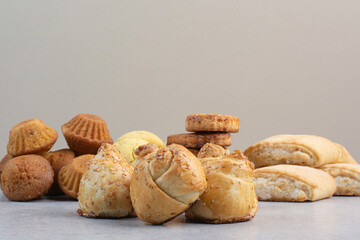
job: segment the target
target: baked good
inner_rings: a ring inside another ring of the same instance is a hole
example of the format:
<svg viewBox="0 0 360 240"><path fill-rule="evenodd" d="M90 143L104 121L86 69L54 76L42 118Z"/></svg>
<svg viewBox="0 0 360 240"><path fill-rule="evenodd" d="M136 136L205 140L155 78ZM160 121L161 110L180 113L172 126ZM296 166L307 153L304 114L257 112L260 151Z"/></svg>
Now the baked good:
<svg viewBox="0 0 360 240"><path fill-rule="evenodd" d="M123 135L119 138L118 138L116 142L117 144L124 140L124 139L129 138L141 139L151 144L154 144L160 147L164 146L164 144L160 138L154 134L150 132L146 131L131 131L133 132L129 132Z"/></svg>
<svg viewBox="0 0 360 240"><path fill-rule="evenodd" d="M121 154L129 164L132 164L134 162L136 157L135 156L134 152L139 146L148 144L149 142L145 140L137 138L126 138L119 141L119 140L114 143L114 145Z"/></svg>
<svg viewBox="0 0 360 240"><path fill-rule="evenodd" d="M87 154L96 154L98 149L102 143L108 143L112 144L113 142L109 132L106 124L104 120L98 116L90 114L79 114L62 126L62 131L68 145L70 149L74 151L77 156Z"/></svg>
<svg viewBox="0 0 360 240"><path fill-rule="evenodd" d="M255 169L254 174L254 182L256 194L260 200L267 201L294 201L298 202L307 201L314 201L325 198L331 197L336 192L336 182L330 175L323 171L313 168L305 166L289 165L277 165Z"/></svg>
<svg viewBox="0 0 360 240"><path fill-rule="evenodd" d="M63 193L59 187L57 180L59 171L60 172L61 168L71 163L72 161L75 157L75 155L73 151L69 149L62 149L57 151L47 152L41 153L40 155L47 159L50 163L53 169L54 173L54 180L52 185L51 188L47 194L48 195L59 195L63 194Z"/></svg>
<svg viewBox="0 0 360 240"><path fill-rule="evenodd" d="M200 152L204 158L199 158L205 170L208 187L205 192L201 195L199 200L186 212L186 217L192 221L211 223L230 223L251 220L255 215L258 208L258 201L255 193L253 181L253 164L244 156L240 150L236 150L231 154L225 154L225 151L220 151L214 146L205 145Z"/></svg>
<svg viewBox="0 0 360 240"><path fill-rule="evenodd" d="M237 117L228 115L210 114L192 114L186 117L186 129L187 131L196 132L201 132L205 131L212 132L228 132L235 133L239 131L240 120Z"/></svg>
<svg viewBox="0 0 360 240"><path fill-rule="evenodd" d="M79 205L78 213L82 216L87 217L110 218L118 218L130 216L132 213L132 205L130 199L130 194L129 190L131 178L133 171L133 167L131 167L121 155L119 151L112 144L103 144L94 158L88 162L85 172L81 180L78 197Z"/></svg>
<svg viewBox="0 0 360 240"><path fill-rule="evenodd" d="M57 179L59 187L65 194L73 198L77 199L79 190L79 185L82 177L85 171L87 162L94 158L96 156L92 154L86 154L88 155L84 155L74 158L71 163L63 167L58 174L58 179Z"/></svg>
<svg viewBox="0 0 360 240"><path fill-rule="evenodd" d="M200 148L207 143L211 143L219 145L224 147L225 146L230 146L231 144L231 137L229 133L182 133L184 134L179 134L171 135L167 137L167 145L170 145L174 143L177 144L181 145L187 148Z"/></svg>
<svg viewBox="0 0 360 240"><path fill-rule="evenodd" d="M337 162L339 163L343 163L358 164L355 159L351 156L347 149L343 146L341 144L335 143L336 146L339 152L339 156Z"/></svg>
<svg viewBox="0 0 360 240"><path fill-rule="evenodd" d="M1 176L4 165L11 159L14 157L10 156L12 155L6 154L2 159L0 162L0 180L1 178ZM0 182L0 188L1 186L1 181Z"/></svg>
<svg viewBox="0 0 360 240"><path fill-rule="evenodd" d="M256 168L280 164L287 164L300 165L314 167L319 167L326 164L343 162L350 163L356 163L354 160L347 157L340 157L341 155L345 156L344 152L340 152L341 148L330 140L322 137L310 135L277 135L261 141L249 147L244 152L248 159L254 163Z"/></svg>
<svg viewBox="0 0 360 240"><path fill-rule="evenodd" d="M219 145L208 143L201 148L197 156L199 158L213 158L223 156L230 154L230 150ZM240 158L242 159L246 159L247 161L247 159L244 155L244 158Z"/></svg>
<svg viewBox="0 0 360 240"><path fill-rule="evenodd" d="M151 144L139 147L136 151L140 159L136 166L131 180L130 191L131 200L137 216L143 221L153 224L162 224L176 217L190 207L206 189L206 180L204 170L199 160L184 147L179 145L173 144L167 147L158 147Z"/></svg>
<svg viewBox="0 0 360 240"><path fill-rule="evenodd" d="M343 163L338 163L336 164L329 164L323 165L320 169L326 172L332 176L335 180L337 185L337 189L334 195L349 195L360 196L360 165L349 164Z"/></svg>
<svg viewBox="0 0 360 240"><path fill-rule="evenodd" d="M50 164L46 159L38 155L25 155L17 157L10 160L5 164L1 177L1 182L2 190L4 194L9 200L16 201L26 201L34 199L39 198L46 194L50 188L53 182L54 173Z"/></svg>
<svg viewBox="0 0 360 240"><path fill-rule="evenodd" d="M14 157L16 156L28 154L34 154L50 150L56 141L58 137L57 131L53 129L48 126L42 121L38 119L30 119L24 121L17 124L11 129L9 137L9 141L7 147L8 154Z"/></svg>

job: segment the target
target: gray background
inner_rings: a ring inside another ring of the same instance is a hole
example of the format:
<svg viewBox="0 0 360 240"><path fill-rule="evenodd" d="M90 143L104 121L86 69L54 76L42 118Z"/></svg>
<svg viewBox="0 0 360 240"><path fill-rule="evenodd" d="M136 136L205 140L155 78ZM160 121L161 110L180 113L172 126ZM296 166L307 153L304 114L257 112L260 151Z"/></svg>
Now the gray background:
<svg viewBox="0 0 360 240"><path fill-rule="evenodd" d="M14 124L29 118L39 118L59 132L59 139L54 148L58 149L66 146L60 130L61 125L79 113L94 113L106 120L114 141L125 132L140 129L155 132L165 141L167 135L185 131L185 117L192 113L218 113L235 115L241 119L240 133L233 135L233 148L243 149L261 139L280 133L299 133L320 135L343 144L356 159L360 158L359 138L360 132L360 99L359 95L360 65L360 2L356 0L350 1L319 0L289 1L284 0L264 1L55 1L12 1L2 0L0 4L0 147L5 155L9 131Z"/></svg>

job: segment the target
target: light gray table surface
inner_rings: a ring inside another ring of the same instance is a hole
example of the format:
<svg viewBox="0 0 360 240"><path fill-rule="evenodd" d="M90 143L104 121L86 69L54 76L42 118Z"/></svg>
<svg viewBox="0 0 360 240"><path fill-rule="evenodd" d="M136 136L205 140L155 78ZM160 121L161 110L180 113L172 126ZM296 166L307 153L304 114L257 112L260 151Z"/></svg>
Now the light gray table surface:
<svg viewBox="0 0 360 240"><path fill-rule="evenodd" d="M360 239L360 197L335 197L315 202L295 203L273 202L260 202L258 212L252 221L239 223L215 225L207 224L188 223L183 215L162 226L152 226L144 223L136 218L131 218L115 220L111 219L89 219L81 217L76 213L78 205L76 201L61 197L51 199L47 198L26 202L10 202L1 192L0 197L0 240L15 239L125 239L167 239L171 240L180 239L244 239L248 240L259 239Z"/></svg>

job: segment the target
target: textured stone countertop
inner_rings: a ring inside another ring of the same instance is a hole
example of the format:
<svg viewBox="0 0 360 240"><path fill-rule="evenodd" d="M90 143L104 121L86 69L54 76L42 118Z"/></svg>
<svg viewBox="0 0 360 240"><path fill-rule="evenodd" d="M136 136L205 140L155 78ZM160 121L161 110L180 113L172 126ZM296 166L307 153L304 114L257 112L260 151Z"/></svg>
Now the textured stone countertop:
<svg viewBox="0 0 360 240"><path fill-rule="evenodd" d="M17 239L74 239L78 240L85 239L161 239L165 240L186 239L244 239L248 240L259 239L360 239L360 197L335 197L315 202L295 203L273 202L260 202L258 213L252 221L240 223L213 225L187 222L183 215L162 226L152 226L144 223L136 218L121 219L117 220L109 219L88 219L79 216L76 212L78 206L77 202L64 197L42 199L28 202L10 202L0 192L0 240Z"/></svg>

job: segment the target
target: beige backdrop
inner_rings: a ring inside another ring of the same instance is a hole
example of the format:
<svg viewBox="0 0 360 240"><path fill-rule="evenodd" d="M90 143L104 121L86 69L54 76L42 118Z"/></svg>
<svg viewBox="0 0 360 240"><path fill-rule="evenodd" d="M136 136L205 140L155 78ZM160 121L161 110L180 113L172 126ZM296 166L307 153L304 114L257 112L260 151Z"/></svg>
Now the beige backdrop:
<svg viewBox="0 0 360 240"><path fill-rule="evenodd" d="M39 118L60 132L54 150L66 146L59 127L78 113L92 113L103 117L107 122L114 140L127 131L142 129L152 131L165 140L167 135L184 132L186 115L193 113L219 113L237 115L241 120L240 132L233 135L233 148L244 148L257 141L275 134L288 133L301 133L321 135L345 145L356 159L360 162L360 96L360 1L309 0L299 1L276 0L272 1L132 1L3 1L0 6L0 110L0 145L5 155L9 131L14 124L29 118Z"/></svg>

